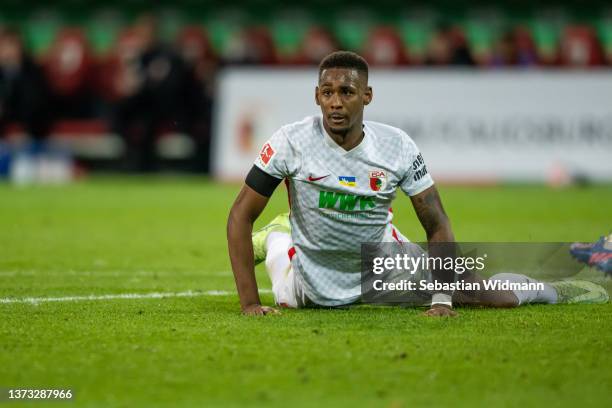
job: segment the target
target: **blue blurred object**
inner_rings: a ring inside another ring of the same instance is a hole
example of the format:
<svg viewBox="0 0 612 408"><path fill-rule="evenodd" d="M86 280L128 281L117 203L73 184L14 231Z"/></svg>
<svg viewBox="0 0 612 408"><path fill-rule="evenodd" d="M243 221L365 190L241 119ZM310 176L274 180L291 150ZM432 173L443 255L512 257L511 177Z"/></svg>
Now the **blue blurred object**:
<svg viewBox="0 0 612 408"><path fill-rule="evenodd" d="M603 235L599 240L594 243L587 243L579 242L573 243L570 247L570 254L577 260L582 263L588 264L592 253L593 247L598 244L604 242L605 238Z"/></svg>
<svg viewBox="0 0 612 408"><path fill-rule="evenodd" d="M0 178L6 178L9 176L9 172L10 168L12 155L11 154L11 150L9 146L4 142L0 142Z"/></svg>
<svg viewBox="0 0 612 408"><path fill-rule="evenodd" d="M570 248L570 253L575 259L592 267L594 267L600 270L606 274L612 276L612 250L605 244L608 244L610 237L602 236L599 240L594 243L573 243Z"/></svg>

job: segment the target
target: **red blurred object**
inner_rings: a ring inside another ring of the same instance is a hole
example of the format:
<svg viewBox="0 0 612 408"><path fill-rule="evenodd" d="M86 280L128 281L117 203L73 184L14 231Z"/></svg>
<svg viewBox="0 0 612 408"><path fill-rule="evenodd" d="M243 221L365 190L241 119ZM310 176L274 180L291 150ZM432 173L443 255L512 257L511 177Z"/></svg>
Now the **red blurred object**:
<svg viewBox="0 0 612 408"><path fill-rule="evenodd" d="M178 34L177 43L179 52L184 61L190 64L195 64L201 61L214 60L214 55L213 50L209 40L206 34L202 28L198 26L187 26Z"/></svg>
<svg viewBox="0 0 612 408"><path fill-rule="evenodd" d="M85 135L92 136L102 136L109 133L110 130L106 121L99 119L94 119L80 120L70 119L68 120L58 120L53 123L50 130L50 134L55 136L59 135L63 137L77 138L82 137ZM21 123L15 122L10 122L5 127L5 135L10 139L26 133L28 132Z"/></svg>
<svg viewBox="0 0 612 408"><path fill-rule="evenodd" d="M453 56L453 43L454 41L446 31L440 30L432 35L427 45L426 58L426 64L433 66L445 66L451 64Z"/></svg>
<svg viewBox="0 0 612 408"><path fill-rule="evenodd" d="M337 42L331 33L322 27L316 26L310 28L304 38L295 61L298 64L311 64L318 65L324 57L338 49Z"/></svg>
<svg viewBox="0 0 612 408"><path fill-rule="evenodd" d="M516 63L520 66L532 66L537 65L537 54L535 45L531 33L527 27L522 26L518 26L513 30L516 50Z"/></svg>
<svg viewBox="0 0 612 408"><path fill-rule="evenodd" d="M561 43L561 62L565 65L575 67L584 67L601 65L603 61L601 49L597 39L595 31L591 27L585 26L570 26L565 29Z"/></svg>
<svg viewBox="0 0 612 408"><path fill-rule="evenodd" d="M369 63L375 66L395 66L407 63L407 58L404 52L402 42L397 32L393 28L384 26L377 28L371 32L364 47L364 53L366 58Z"/></svg>
<svg viewBox="0 0 612 408"><path fill-rule="evenodd" d="M208 37L203 29L198 26L187 26L180 32L176 42L177 49L182 59L192 72L196 80L202 83L208 83L214 76L218 61Z"/></svg>
<svg viewBox="0 0 612 408"><path fill-rule="evenodd" d="M99 62L96 78L96 87L104 99L113 101L121 98L125 93L124 80L128 75L128 71L133 70L139 56L142 51L143 46L136 30L132 29L126 29L120 34L114 47L107 59Z"/></svg>
<svg viewBox="0 0 612 408"><path fill-rule="evenodd" d="M92 65L92 58L86 42L85 37L81 30L73 28L67 28L60 33L53 44L45 61L45 65L46 71L52 91L61 96L70 96L78 94L88 88Z"/></svg>
<svg viewBox="0 0 612 408"><path fill-rule="evenodd" d="M277 62L276 54L273 40L270 33L266 27L253 26L246 28L242 31L237 32L230 41L229 45L225 51L223 56L227 63L244 64L261 64L265 65L274 64Z"/></svg>

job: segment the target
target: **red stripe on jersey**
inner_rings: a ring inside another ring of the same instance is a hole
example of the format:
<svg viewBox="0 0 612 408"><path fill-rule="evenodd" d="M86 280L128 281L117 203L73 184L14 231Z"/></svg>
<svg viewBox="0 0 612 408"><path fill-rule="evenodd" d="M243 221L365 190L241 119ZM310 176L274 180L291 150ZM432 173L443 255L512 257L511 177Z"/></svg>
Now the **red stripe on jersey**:
<svg viewBox="0 0 612 408"><path fill-rule="evenodd" d="M295 256L296 252L295 248L293 247L294 246L290 247L288 251L288 255L290 260L291 261L294 256Z"/></svg>
<svg viewBox="0 0 612 408"><path fill-rule="evenodd" d="M395 229L395 228L392 227L392 236L397 242L401 242L399 238Z"/></svg>

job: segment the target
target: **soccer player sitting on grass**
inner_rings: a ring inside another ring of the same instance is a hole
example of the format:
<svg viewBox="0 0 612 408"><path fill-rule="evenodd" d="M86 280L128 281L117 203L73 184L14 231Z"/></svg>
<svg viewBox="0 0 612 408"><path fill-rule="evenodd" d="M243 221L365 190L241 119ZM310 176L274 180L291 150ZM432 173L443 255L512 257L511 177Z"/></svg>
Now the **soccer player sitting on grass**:
<svg viewBox="0 0 612 408"><path fill-rule="evenodd" d="M454 236L436 188L417 147L410 137L401 130L384 124L363 120L364 107L372 102L373 90L368 84L368 66L365 60L355 53L340 51L329 55L320 63L318 85L315 90L315 102L321 107L322 117L311 117L282 127L265 143L248 176L230 212L227 228L229 253L243 314L260 315L279 312L274 308L261 305L254 270L255 264L264 261L269 275L276 304L283 307L338 306L358 303L361 299L361 242L409 242L391 223L392 215L390 207L398 187L409 196L430 244L454 242ZM543 285L543 290L512 290L478 293L468 301L461 293L432 293L428 316L454 316L453 303L473 303L494 307L512 307L529 303L606 302L609 296L604 288L590 282L562 281ZM287 184L290 203L290 215L282 214L261 230L252 235L253 224L265 207L272 193L284 178ZM537 281L524 275L504 273L489 278L511 282L530 283ZM436 281L448 281L450 277L439 274L429 279Z"/></svg>

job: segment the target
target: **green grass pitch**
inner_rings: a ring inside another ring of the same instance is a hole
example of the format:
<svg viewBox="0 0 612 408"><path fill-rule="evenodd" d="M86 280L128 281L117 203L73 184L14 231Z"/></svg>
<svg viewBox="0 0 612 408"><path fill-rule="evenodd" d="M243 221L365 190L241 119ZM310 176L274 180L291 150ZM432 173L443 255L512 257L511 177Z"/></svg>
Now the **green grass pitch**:
<svg viewBox="0 0 612 408"><path fill-rule="evenodd" d="M384 407L493 406L609 406L612 402L612 305L574 306L529 306L511 310L463 309L457 319L432 319L421 316L422 310L385 307L358 307L351 310L287 310L280 316L253 318L240 315L236 295L18 303L0 303L0 388L72 388L76 398L66 406L132 407L179 406L380 406ZM225 226L227 212L239 187L213 184L200 179L107 179L92 180L63 187L35 187L19 189L0 183L0 299L195 291L235 291L226 249ZM612 189L608 186L554 190L540 186L509 186L490 188L440 187L441 194L459 241L592 241L611 227ZM395 204L395 222L404 234L418 241L425 238L408 200L401 196ZM287 206L285 193L279 189L257 225L262 225ZM257 271L261 289L271 286L262 268ZM273 304L268 291L262 301Z"/></svg>

